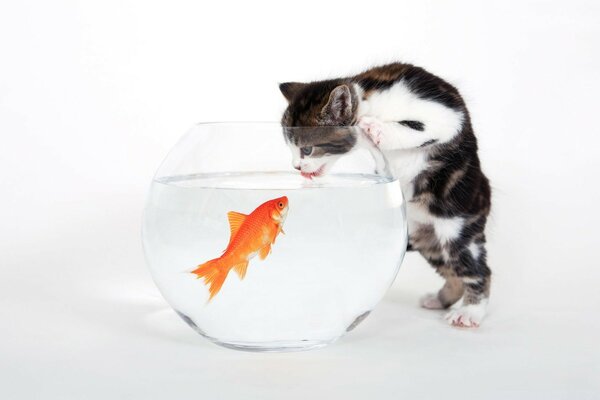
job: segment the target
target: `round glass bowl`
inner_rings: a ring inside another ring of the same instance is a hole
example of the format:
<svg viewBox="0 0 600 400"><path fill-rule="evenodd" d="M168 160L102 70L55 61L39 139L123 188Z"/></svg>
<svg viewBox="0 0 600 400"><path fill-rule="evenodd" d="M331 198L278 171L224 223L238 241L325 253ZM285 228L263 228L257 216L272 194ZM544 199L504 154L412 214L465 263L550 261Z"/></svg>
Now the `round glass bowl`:
<svg viewBox="0 0 600 400"><path fill-rule="evenodd" d="M222 346L252 351L288 351L320 347L333 342L362 321L381 299L394 280L406 250L407 232L404 202L399 182L390 174L386 159L357 127L284 128L276 123L208 123L195 125L179 142L160 166L150 188L143 223L143 240L146 257L153 278L164 297L185 322L206 338Z"/></svg>

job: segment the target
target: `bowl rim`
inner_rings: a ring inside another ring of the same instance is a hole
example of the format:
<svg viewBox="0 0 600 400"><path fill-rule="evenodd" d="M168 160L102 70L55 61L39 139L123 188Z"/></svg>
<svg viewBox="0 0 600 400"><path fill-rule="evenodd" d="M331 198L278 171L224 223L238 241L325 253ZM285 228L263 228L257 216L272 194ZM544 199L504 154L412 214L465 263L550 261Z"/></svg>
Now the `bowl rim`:
<svg viewBox="0 0 600 400"><path fill-rule="evenodd" d="M333 125L311 126L286 126L281 124L281 122L270 120L272 121L203 121L194 123L191 127L200 126L239 126L243 125L256 126L262 125L273 126L277 126L282 128L291 129L311 129L334 128L342 129L355 128L359 128L358 125Z"/></svg>

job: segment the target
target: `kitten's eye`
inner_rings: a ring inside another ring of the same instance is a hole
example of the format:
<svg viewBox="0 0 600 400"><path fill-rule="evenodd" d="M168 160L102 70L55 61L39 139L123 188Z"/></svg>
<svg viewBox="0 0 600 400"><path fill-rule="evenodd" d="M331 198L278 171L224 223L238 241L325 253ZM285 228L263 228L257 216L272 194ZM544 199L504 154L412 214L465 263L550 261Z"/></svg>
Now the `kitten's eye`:
<svg viewBox="0 0 600 400"><path fill-rule="evenodd" d="M301 150L302 155L309 156L312 152L313 147L311 146L304 146L306 147L302 147Z"/></svg>

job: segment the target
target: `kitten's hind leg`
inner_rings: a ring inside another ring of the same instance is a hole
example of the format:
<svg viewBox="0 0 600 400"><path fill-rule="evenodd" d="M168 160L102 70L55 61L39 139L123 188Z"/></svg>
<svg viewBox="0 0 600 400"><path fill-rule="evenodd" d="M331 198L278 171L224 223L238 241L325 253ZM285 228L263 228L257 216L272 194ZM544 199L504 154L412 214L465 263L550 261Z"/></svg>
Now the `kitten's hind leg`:
<svg viewBox="0 0 600 400"><path fill-rule="evenodd" d="M446 314L445 318L451 325L461 327L478 327L486 314L489 295L482 290L489 290L490 280L490 276L477 278L463 278L465 289L462 305L456 309L450 311Z"/></svg>
<svg viewBox="0 0 600 400"><path fill-rule="evenodd" d="M463 280L453 276L451 277L446 277L446 281L443 287L436 293L431 293L426 295L421 299L420 303L423 308L432 309L445 309L456 303L463 295L464 291Z"/></svg>
<svg viewBox="0 0 600 400"><path fill-rule="evenodd" d="M478 327L481 323L486 313L491 281L491 272L486 263L485 250L480 243L480 252L479 257L474 258L469 255L460 258L465 262L456 266L464 287L464 293L461 306L456 309L450 311L446 314L445 318L451 325L461 327ZM467 267L476 267L474 268L464 268Z"/></svg>

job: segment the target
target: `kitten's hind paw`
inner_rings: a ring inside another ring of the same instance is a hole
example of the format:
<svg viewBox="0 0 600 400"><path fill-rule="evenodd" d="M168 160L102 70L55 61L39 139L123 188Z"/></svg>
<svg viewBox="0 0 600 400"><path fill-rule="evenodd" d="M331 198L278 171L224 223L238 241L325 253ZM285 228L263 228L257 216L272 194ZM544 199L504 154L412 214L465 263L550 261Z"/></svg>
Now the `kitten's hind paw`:
<svg viewBox="0 0 600 400"><path fill-rule="evenodd" d="M381 141L383 130L383 124L378 120L376 118L363 116L358 120L358 125L373 142L375 145L379 145Z"/></svg>
<svg viewBox="0 0 600 400"><path fill-rule="evenodd" d="M431 293L424 296L420 299L420 303L421 307L428 309L441 309L445 308L442 304L438 297L437 293Z"/></svg>
<svg viewBox="0 0 600 400"><path fill-rule="evenodd" d="M447 313L445 317L446 321L453 326L471 328L479 327L485 315L486 310L486 306L483 302L479 304L472 304L460 307Z"/></svg>

